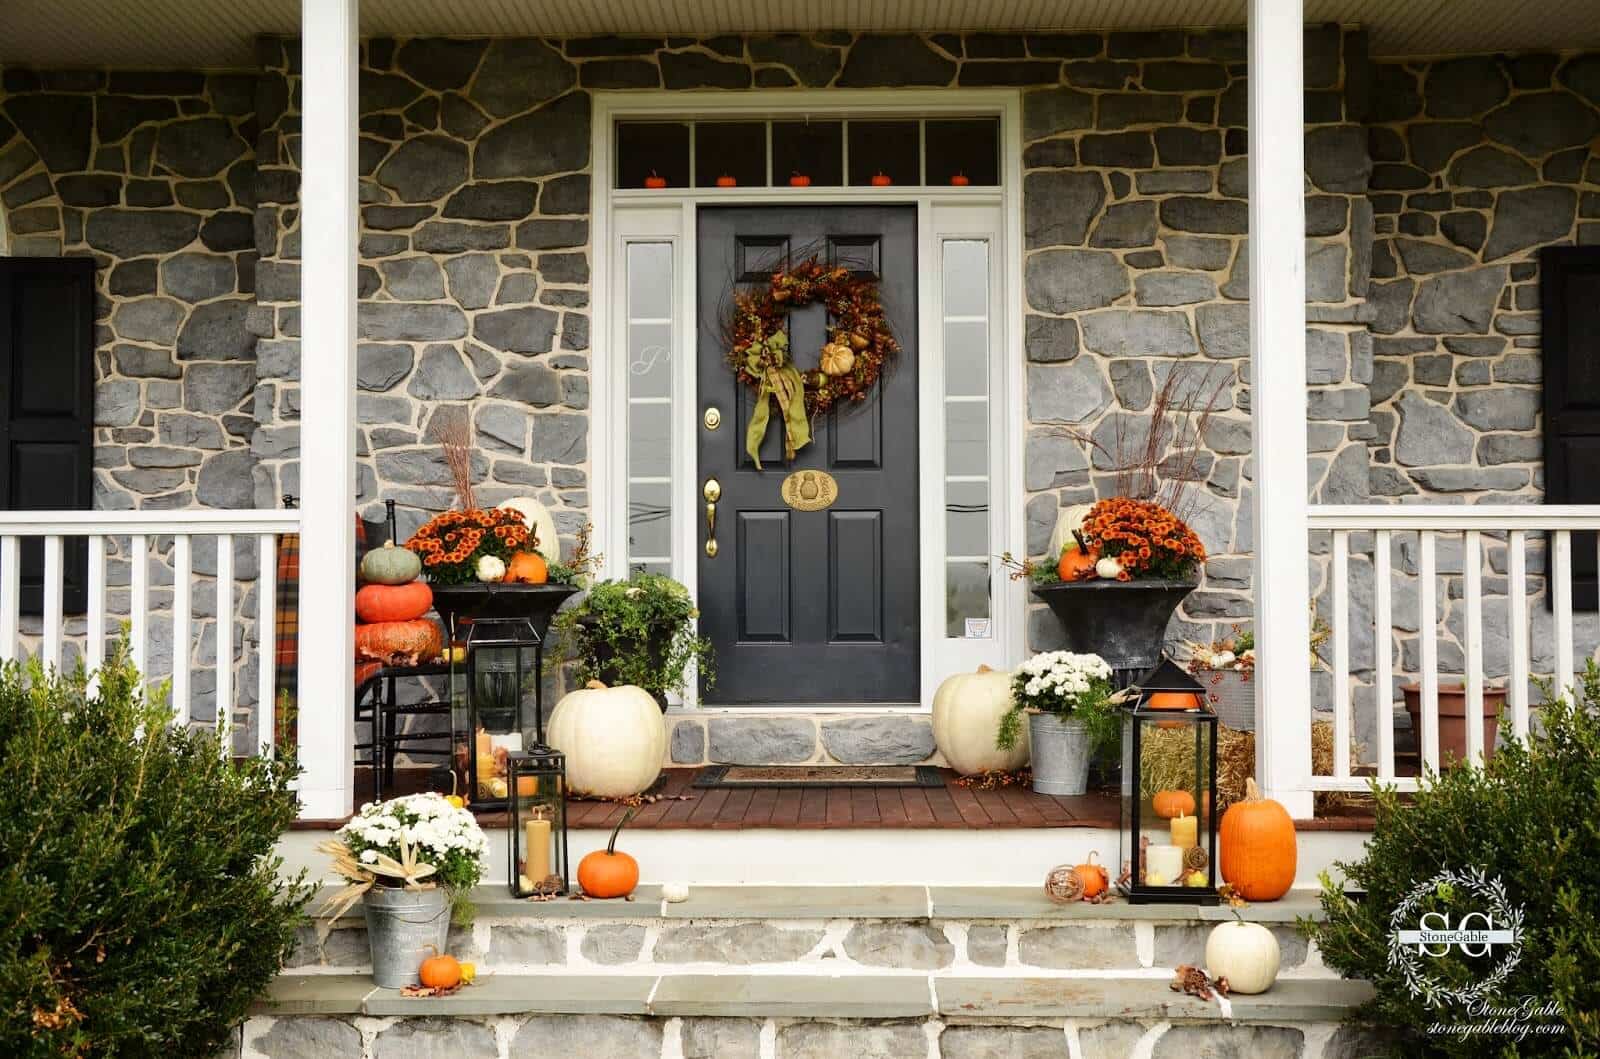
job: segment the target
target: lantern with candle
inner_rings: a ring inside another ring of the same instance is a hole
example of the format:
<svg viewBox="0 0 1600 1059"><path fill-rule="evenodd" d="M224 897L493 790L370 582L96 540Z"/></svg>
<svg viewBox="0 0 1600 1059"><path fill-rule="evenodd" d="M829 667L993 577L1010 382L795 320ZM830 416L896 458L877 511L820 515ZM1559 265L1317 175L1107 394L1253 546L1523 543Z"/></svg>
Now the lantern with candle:
<svg viewBox="0 0 1600 1059"><path fill-rule="evenodd" d="M565 759L561 752L542 746L534 746L530 752L507 755L507 779L510 791L509 867L508 874L512 895L517 898L548 897L566 893L569 887L567 841Z"/></svg>
<svg viewBox="0 0 1600 1059"><path fill-rule="evenodd" d="M1199 682L1170 660L1164 659L1137 681L1123 710L1122 815L1122 857L1127 872L1124 888L1131 904L1168 903L1213 904L1217 901L1217 818L1212 810L1217 779L1217 719Z"/></svg>
<svg viewBox="0 0 1600 1059"><path fill-rule="evenodd" d="M543 741L542 691L539 679L543 661L542 628L548 628L549 615L541 612L536 618L524 613L513 616L453 616L452 626L463 649L458 655L452 651L450 666L454 762L457 773L457 790L467 793L470 806L479 812L504 810L510 791L506 757L532 748ZM543 593L562 598L572 593L570 588L561 593Z"/></svg>

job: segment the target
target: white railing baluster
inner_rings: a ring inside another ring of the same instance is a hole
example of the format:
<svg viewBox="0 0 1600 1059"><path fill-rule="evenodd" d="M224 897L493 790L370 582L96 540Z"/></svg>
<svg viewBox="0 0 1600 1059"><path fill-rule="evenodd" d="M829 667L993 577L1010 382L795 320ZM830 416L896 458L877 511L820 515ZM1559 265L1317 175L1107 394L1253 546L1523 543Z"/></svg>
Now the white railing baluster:
<svg viewBox="0 0 1600 1059"><path fill-rule="evenodd" d="M1390 530L1380 530L1375 535L1374 566L1374 601L1375 647L1374 700L1377 739L1378 775L1381 780L1388 781L1394 777L1394 719L1392 665L1393 637L1392 633L1391 538Z"/></svg>
<svg viewBox="0 0 1600 1059"><path fill-rule="evenodd" d="M0 539L0 659L11 661L19 657L18 642L20 600L20 543L16 536L7 535Z"/></svg>
<svg viewBox="0 0 1600 1059"><path fill-rule="evenodd" d="M147 673L148 623L148 585L149 581L147 536L141 534L130 535L129 546L129 557L131 578L130 591L130 616L131 660L140 674Z"/></svg>
<svg viewBox="0 0 1600 1059"><path fill-rule="evenodd" d="M1333 597L1332 639L1333 643L1333 668L1334 758L1332 774L1337 778L1348 778L1350 774L1351 727L1348 570L1349 532L1344 529L1333 532L1331 574Z"/></svg>
<svg viewBox="0 0 1600 1059"><path fill-rule="evenodd" d="M1474 529L1464 533L1463 556L1465 584L1465 634L1466 750L1468 762L1481 763L1484 752L1483 700L1484 696L1482 602L1482 554L1480 534Z"/></svg>
<svg viewBox="0 0 1600 1059"><path fill-rule="evenodd" d="M1528 608L1526 570L1526 531L1514 530L1509 533L1507 568L1508 621L1510 640L1510 682L1507 691L1507 701L1511 712L1514 733L1518 739L1525 739L1529 731L1529 711L1528 694L1530 678L1529 667Z"/></svg>
<svg viewBox="0 0 1600 1059"><path fill-rule="evenodd" d="M233 583L234 561L231 534L217 536L216 547L216 650L215 655L216 677L216 729L223 758L231 757L232 711L233 706L234 664L232 641L234 623L233 606Z"/></svg>
<svg viewBox="0 0 1600 1059"><path fill-rule="evenodd" d="M97 683L97 673L104 661L105 636L106 538L99 534L92 534L87 539L87 590L85 662L93 680Z"/></svg>
<svg viewBox="0 0 1600 1059"><path fill-rule="evenodd" d="M192 605L192 538L186 534L178 534L173 539L174 584L172 612L172 707L175 713L175 724L188 725L191 715Z"/></svg>
<svg viewBox="0 0 1600 1059"><path fill-rule="evenodd" d="M42 591L43 631L41 650L41 659L48 670L60 671L62 658L63 591L63 571L62 540L59 535L49 535L44 538L44 565Z"/></svg>
<svg viewBox="0 0 1600 1059"><path fill-rule="evenodd" d="M1416 734L1423 765L1437 774L1439 767L1438 699L1438 630L1436 592L1436 532L1430 529L1422 529L1419 534L1418 618L1421 650L1419 663L1421 673L1420 730Z"/></svg>
<svg viewBox="0 0 1600 1059"><path fill-rule="evenodd" d="M258 706L258 744L270 755L275 747L276 633L276 599L277 539L274 534L258 534L258 607L257 626Z"/></svg>
<svg viewBox="0 0 1600 1059"><path fill-rule="evenodd" d="M1574 656L1572 618L1571 532L1567 530L1556 530L1553 543L1554 619L1556 642L1556 664L1554 684L1556 693L1564 694L1571 683L1574 670Z"/></svg>

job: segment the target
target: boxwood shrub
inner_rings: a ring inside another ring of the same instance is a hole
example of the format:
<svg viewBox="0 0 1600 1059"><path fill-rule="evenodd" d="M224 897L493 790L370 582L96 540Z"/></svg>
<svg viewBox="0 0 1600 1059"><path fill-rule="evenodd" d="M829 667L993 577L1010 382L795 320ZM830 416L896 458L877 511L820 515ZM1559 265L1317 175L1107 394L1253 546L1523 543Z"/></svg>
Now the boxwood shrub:
<svg viewBox="0 0 1600 1059"><path fill-rule="evenodd" d="M173 727L162 696L147 696L123 646L117 649L91 685L84 673L49 677L36 665L7 664L0 672L0 1056L208 1056L223 1044L290 952L309 890L303 879L281 879L274 841L296 815L292 762L258 758L236 763L223 757L211 732Z"/></svg>

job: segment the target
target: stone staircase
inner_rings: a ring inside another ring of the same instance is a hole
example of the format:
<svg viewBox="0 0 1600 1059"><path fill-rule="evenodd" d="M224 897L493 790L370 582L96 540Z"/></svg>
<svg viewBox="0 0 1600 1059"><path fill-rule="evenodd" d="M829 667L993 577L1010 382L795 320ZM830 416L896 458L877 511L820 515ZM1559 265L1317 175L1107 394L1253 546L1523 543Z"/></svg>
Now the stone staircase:
<svg viewBox="0 0 1600 1059"><path fill-rule="evenodd" d="M313 927L304 928L299 951L242 1030L235 1054L244 1057L352 1056L370 1058L555 1056L789 1059L812 1057L1184 1057L1208 1054L1323 1059L1369 1054L1364 1039L1338 1022L1371 994L1367 984L1338 979L1294 928L1295 917L1316 912L1309 893L1242 910L1277 934L1284 957L1279 982L1268 993L1219 1005L1170 991L1171 967L1202 962L1206 934L1232 910L1194 906L1052 905L1033 888L948 886L770 887L703 886L682 903L664 903L658 887L643 887L632 901L515 902L497 887L480 891L473 927L452 932L450 950L477 965L477 982L448 998L414 999L372 986L360 912L340 923L320 945Z"/></svg>

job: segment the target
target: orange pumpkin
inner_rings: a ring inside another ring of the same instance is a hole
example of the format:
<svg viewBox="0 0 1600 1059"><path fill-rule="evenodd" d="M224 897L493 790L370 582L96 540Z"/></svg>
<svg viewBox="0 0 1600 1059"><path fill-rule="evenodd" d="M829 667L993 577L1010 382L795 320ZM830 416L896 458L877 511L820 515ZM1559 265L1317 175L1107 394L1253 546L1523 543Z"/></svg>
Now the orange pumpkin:
<svg viewBox="0 0 1600 1059"><path fill-rule="evenodd" d="M357 658L395 665L412 665L437 658L443 648L443 637L439 625L430 619L420 619L360 624L355 626L355 646Z"/></svg>
<svg viewBox="0 0 1600 1059"><path fill-rule="evenodd" d="M1071 870L1082 884L1084 900L1092 899L1105 891L1108 886L1108 876L1105 867L1095 862L1097 851L1091 851L1085 863L1077 865Z"/></svg>
<svg viewBox="0 0 1600 1059"><path fill-rule="evenodd" d="M1199 704L1198 694L1187 692L1159 691L1151 694L1146 701L1147 708L1154 710L1188 710L1198 708Z"/></svg>
<svg viewBox="0 0 1600 1059"><path fill-rule="evenodd" d="M506 574L503 579L503 583L545 584L548 580L548 564L542 555L534 551L523 551L513 555L507 566Z"/></svg>
<svg viewBox="0 0 1600 1059"><path fill-rule="evenodd" d="M1152 806L1157 816L1166 819L1194 814L1196 805L1194 797L1188 791L1178 790L1163 790L1156 793L1152 800Z"/></svg>
<svg viewBox="0 0 1600 1059"><path fill-rule="evenodd" d="M358 620L367 623L406 621L422 617L432 606L432 592L428 584L420 580L398 585L368 584L358 590L355 597L355 612Z"/></svg>
<svg viewBox="0 0 1600 1059"><path fill-rule="evenodd" d="M636 860L629 854L616 851L615 846L619 832L630 820L635 810L630 809L614 828L604 851L596 850L586 855L580 862L577 872L578 883L586 895L597 898L611 898L624 897L633 892L639 882L639 868Z"/></svg>
<svg viewBox="0 0 1600 1059"><path fill-rule="evenodd" d="M438 989L450 989L460 984L463 976L462 967L455 957L447 954L436 954L423 960L419 970L419 980L423 986Z"/></svg>
<svg viewBox="0 0 1600 1059"><path fill-rule="evenodd" d="M1095 576L1094 572L1097 559L1095 554L1075 545L1064 549L1058 562L1057 573L1062 581L1069 582L1089 579Z"/></svg>
<svg viewBox="0 0 1600 1059"><path fill-rule="evenodd" d="M1250 778L1247 782L1245 799L1228 808L1221 820L1219 834L1221 875L1242 898L1251 901L1271 901L1283 897L1294 884L1297 861L1297 839L1293 821L1283 806L1275 801L1263 798L1254 780Z"/></svg>

